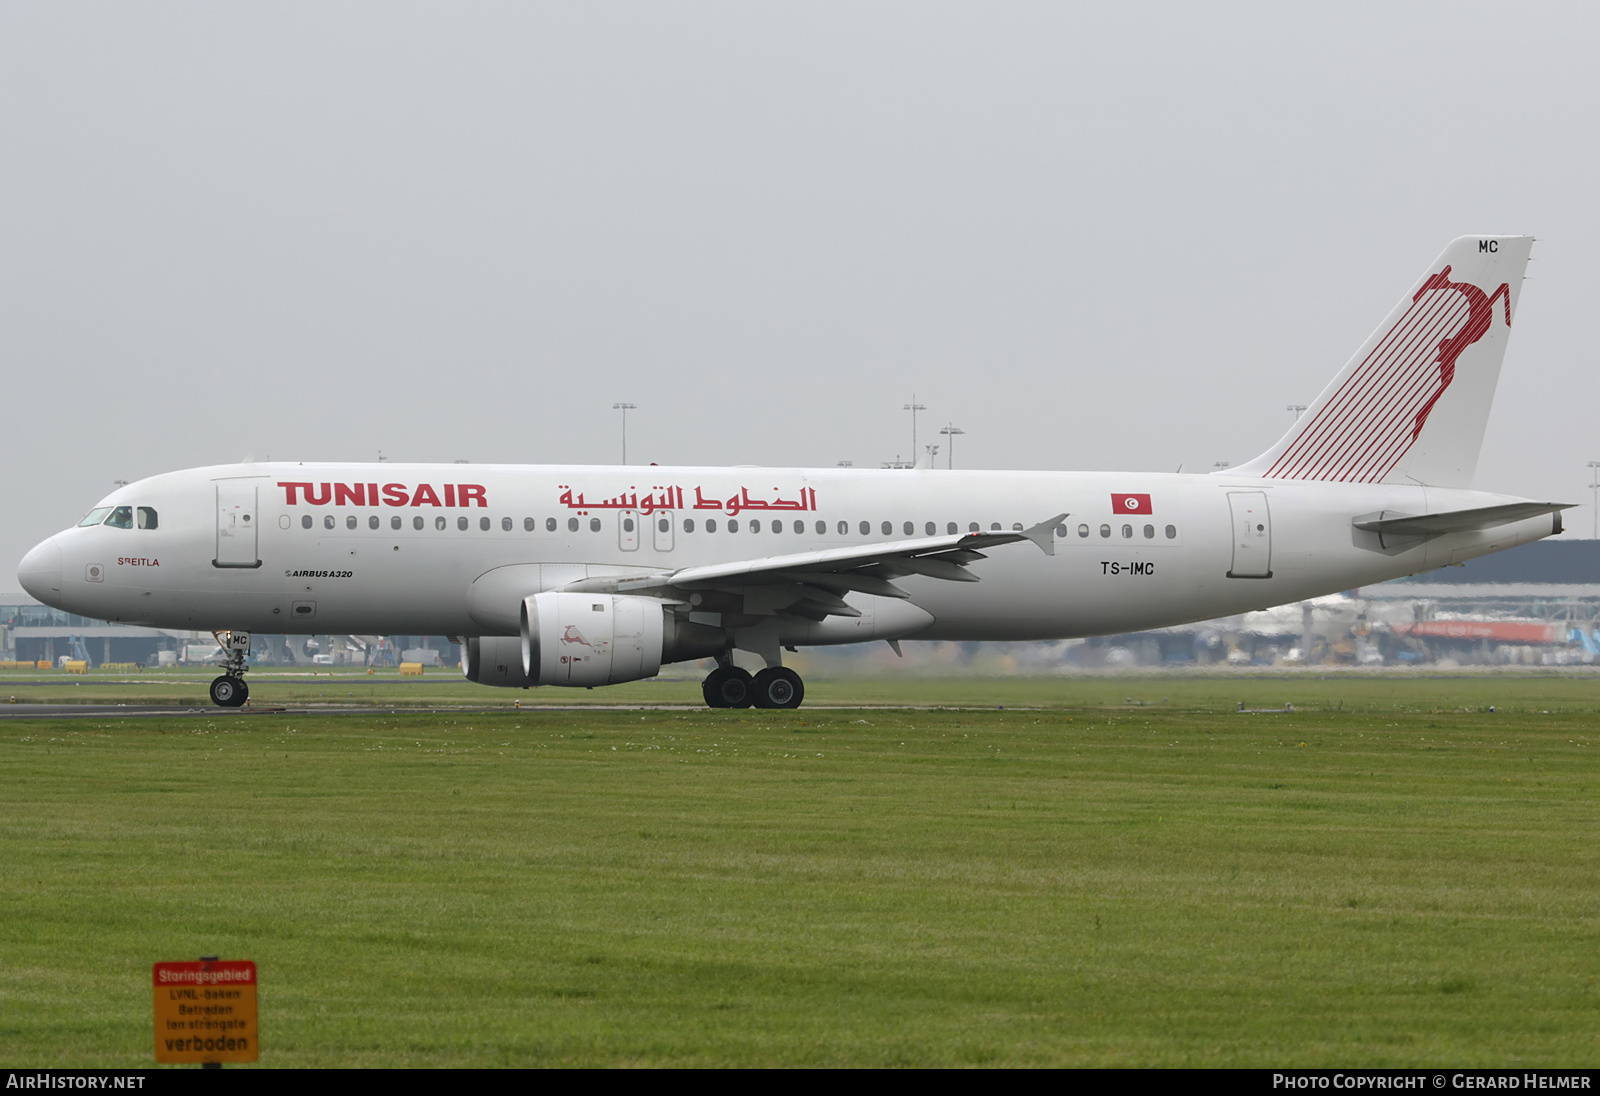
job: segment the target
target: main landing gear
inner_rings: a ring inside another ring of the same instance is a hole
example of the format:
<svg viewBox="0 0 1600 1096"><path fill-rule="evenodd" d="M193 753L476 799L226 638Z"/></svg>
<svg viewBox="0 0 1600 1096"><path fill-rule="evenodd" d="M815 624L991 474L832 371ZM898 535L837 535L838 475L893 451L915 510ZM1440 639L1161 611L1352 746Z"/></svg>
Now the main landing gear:
<svg viewBox="0 0 1600 1096"><path fill-rule="evenodd" d="M781 666L769 667L753 675L730 662L719 666L703 681L702 690L706 704L713 708L746 708L791 709L800 707L804 697L804 682L795 671Z"/></svg>
<svg viewBox="0 0 1600 1096"><path fill-rule="evenodd" d="M245 704L250 693L243 677L246 670L245 662L251 647L251 635L247 632L220 632L214 634L218 643L226 652L222 675L214 679L210 685L209 691L212 702L221 707L238 708Z"/></svg>

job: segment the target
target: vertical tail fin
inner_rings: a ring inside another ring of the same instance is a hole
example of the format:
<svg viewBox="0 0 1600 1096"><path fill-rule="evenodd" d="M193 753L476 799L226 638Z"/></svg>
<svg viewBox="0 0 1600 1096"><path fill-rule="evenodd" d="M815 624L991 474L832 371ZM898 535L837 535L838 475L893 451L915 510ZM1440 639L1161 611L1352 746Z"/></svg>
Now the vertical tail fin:
<svg viewBox="0 0 1600 1096"><path fill-rule="evenodd" d="M1483 435L1533 240L1530 236L1473 237L1455 239L1284 437L1267 452L1230 473L1272 478L1372 483L1421 483L1464 488L1473 480Z"/></svg>

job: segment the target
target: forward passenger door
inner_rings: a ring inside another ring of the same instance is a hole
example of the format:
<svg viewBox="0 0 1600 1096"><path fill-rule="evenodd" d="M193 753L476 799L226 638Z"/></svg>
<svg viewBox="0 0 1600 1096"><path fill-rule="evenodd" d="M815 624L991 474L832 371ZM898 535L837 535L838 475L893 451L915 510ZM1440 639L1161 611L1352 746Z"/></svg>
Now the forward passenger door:
<svg viewBox="0 0 1600 1096"><path fill-rule="evenodd" d="M256 568L260 566L257 530L259 519L257 508L257 484L253 481L224 480L216 482L217 514L216 549L213 565L219 568Z"/></svg>

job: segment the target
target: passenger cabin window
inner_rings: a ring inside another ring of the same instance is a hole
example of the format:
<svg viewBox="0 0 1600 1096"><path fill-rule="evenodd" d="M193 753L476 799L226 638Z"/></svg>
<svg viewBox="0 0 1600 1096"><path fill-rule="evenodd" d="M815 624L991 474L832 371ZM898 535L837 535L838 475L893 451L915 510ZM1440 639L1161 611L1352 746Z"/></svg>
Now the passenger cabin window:
<svg viewBox="0 0 1600 1096"><path fill-rule="evenodd" d="M308 529L312 528L313 522L312 516L309 514L302 515L301 524L303 529Z"/></svg>
<svg viewBox="0 0 1600 1096"><path fill-rule="evenodd" d="M335 521L333 515L329 514L330 515L325 515L323 523L325 529L332 530L335 526Z"/></svg>
<svg viewBox="0 0 1600 1096"><path fill-rule="evenodd" d="M346 525L347 529L353 530L357 528L357 520L356 516L352 514L347 516L346 521Z"/></svg>
<svg viewBox="0 0 1600 1096"><path fill-rule="evenodd" d="M670 532L670 520L664 517L659 519L658 518L657 526L658 532L665 533Z"/></svg>
<svg viewBox="0 0 1600 1096"><path fill-rule="evenodd" d="M1111 535L1111 528L1109 524L1102 524L1100 528L1100 536L1103 538L1109 538Z"/></svg>
<svg viewBox="0 0 1600 1096"><path fill-rule="evenodd" d="M903 523L903 535L908 536L914 536L914 523L908 521Z"/></svg>
<svg viewBox="0 0 1600 1096"><path fill-rule="evenodd" d="M396 515L391 517L390 525L392 530L399 530L402 526L402 520L400 516Z"/></svg>
<svg viewBox="0 0 1600 1096"><path fill-rule="evenodd" d="M442 515L435 517L435 525L436 531L444 531L447 526L447 521ZM464 526L464 519L461 520Z"/></svg>
<svg viewBox="0 0 1600 1096"><path fill-rule="evenodd" d="M1059 524L1056 528L1056 536L1060 538L1064 538L1068 536L1069 530L1066 524Z"/></svg>
<svg viewBox="0 0 1600 1096"><path fill-rule="evenodd" d="M1131 539L1133 536L1133 530L1132 526L1128 524L1124 524L1121 528L1121 534L1124 539Z"/></svg>
<svg viewBox="0 0 1600 1096"><path fill-rule="evenodd" d="M523 523L524 532L534 532L536 528L536 521L531 517L525 517ZM553 519L551 519L552 527L553 529Z"/></svg>
<svg viewBox="0 0 1600 1096"><path fill-rule="evenodd" d="M509 532L513 530L513 520L509 517L503 517L501 523L502 531ZM531 519L528 520L531 527Z"/></svg>
<svg viewBox="0 0 1600 1096"><path fill-rule="evenodd" d="M841 520L837 523L837 533L841 536L847 536L849 528L848 522Z"/></svg>
<svg viewBox="0 0 1600 1096"><path fill-rule="evenodd" d="M887 521L883 521L881 524L881 531L882 535L887 536L892 535L892 531L893 527L891 522Z"/></svg>
<svg viewBox="0 0 1600 1096"><path fill-rule="evenodd" d="M469 525L468 520L464 515L457 518L457 526L459 531L466 531Z"/></svg>
<svg viewBox="0 0 1600 1096"><path fill-rule="evenodd" d="M684 519L683 526L684 532L692 534L695 530L695 519L690 518Z"/></svg>
<svg viewBox="0 0 1600 1096"><path fill-rule="evenodd" d="M1175 539L1177 531L1174 525L1167 525L1164 531L1166 539Z"/></svg>
<svg viewBox="0 0 1600 1096"><path fill-rule="evenodd" d="M728 527L728 532L733 533L737 533L739 530L739 523L737 519L729 519L727 523Z"/></svg>
<svg viewBox="0 0 1600 1096"><path fill-rule="evenodd" d="M112 507L98 507L91 510L78 524L79 527L87 527L99 525L111 511Z"/></svg>
<svg viewBox="0 0 1600 1096"><path fill-rule="evenodd" d="M153 530L158 528L158 518L157 513L153 508L141 506L136 508L137 522L137 528L144 530Z"/></svg>
<svg viewBox="0 0 1600 1096"><path fill-rule="evenodd" d="M1155 535L1155 530L1153 525L1145 525L1143 528L1143 535L1145 539L1153 539Z"/></svg>
<svg viewBox="0 0 1600 1096"><path fill-rule="evenodd" d="M865 536L870 535L870 523L866 521L861 521L859 527L860 535Z"/></svg>
<svg viewBox="0 0 1600 1096"><path fill-rule="evenodd" d="M132 507L127 506L121 506L113 509L110 514L105 520L104 524L109 527L123 529L131 529L133 525Z"/></svg>
<svg viewBox="0 0 1600 1096"><path fill-rule="evenodd" d="M976 533L980 532L980 524L977 522L970 522L968 528L969 533Z"/></svg>
<svg viewBox="0 0 1600 1096"><path fill-rule="evenodd" d="M380 518L376 515L371 515L368 524L370 530L377 530L380 526Z"/></svg>
<svg viewBox="0 0 1600 1096"><path fill-rule="evenodd" d="M947 535L955 535L958 531L958 527L956 522L949 522L947 525Z"/></svg>
<svg viewBox="0 0 1600 1096"><path fill-rule="evenodd" d="M579 520L575 517L568 518L568 528L569 532L577 532L579 528Z"/></svg>
<svg viewBox="0 0 1600 1096"><path fill-rule="evenodd" d="M1086 524L1080 524L1078 528L1078 534L1080 538L1087 538L1090 534L1090 527Z"/></svg>
<svg viewBox="0 0 1600 1096"><path fill-rule="evenodd" d="M591 518L589 523L591 532L599 532L601 529L601 520L597 517Z"/></svg>
<svg viewBox="0 0 1600 1096"><path fill-rule="evenodd" d="M425 522L423 517L419 515L413 517L413 526L414 530L420 531L424 529Z"/></svg>
<svg viewBox="0 0 1600 1096"><path fill-rule="evenodd" d="M1001 527L1000 523L996 522L992 522L990 528L991 531L1000 531Z"/></svg>
<svg viewBox="0 0 1600 1096"><path fill-rule="evenodd" d="M623 528L625 532L634 532L635 528L634 518L628 517L623 518Z"/></svg>
<svg viewBox="0 0 1600 1096"><path fill-rule="evenodd" d="M706 519L706 531L709 533L715 533L717 530L717 523L716 519Z"/></svg>
<svg viewBox="0 0 1600 1096"><path fill-rule="evenodd" d="M761 524L759 520L752 520L750 523L752 533L759 533L761 530Z"/></svg>

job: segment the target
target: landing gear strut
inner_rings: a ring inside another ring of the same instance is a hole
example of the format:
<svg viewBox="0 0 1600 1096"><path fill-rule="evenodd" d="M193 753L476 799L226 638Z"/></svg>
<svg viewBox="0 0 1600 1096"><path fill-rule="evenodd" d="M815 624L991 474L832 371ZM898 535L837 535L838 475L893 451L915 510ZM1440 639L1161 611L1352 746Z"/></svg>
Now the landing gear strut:
<svg viewBox="0 0 1600 1096"><path fill-rule="evenodd" d="M243 677L246 670L246 659L251 648L251 637L249 632L234 631L213 633L217 641L226 653L222 674L212 681L209 690L211 701L218 706L236 708L244 705L248 699L249 691Z"/></svg>

